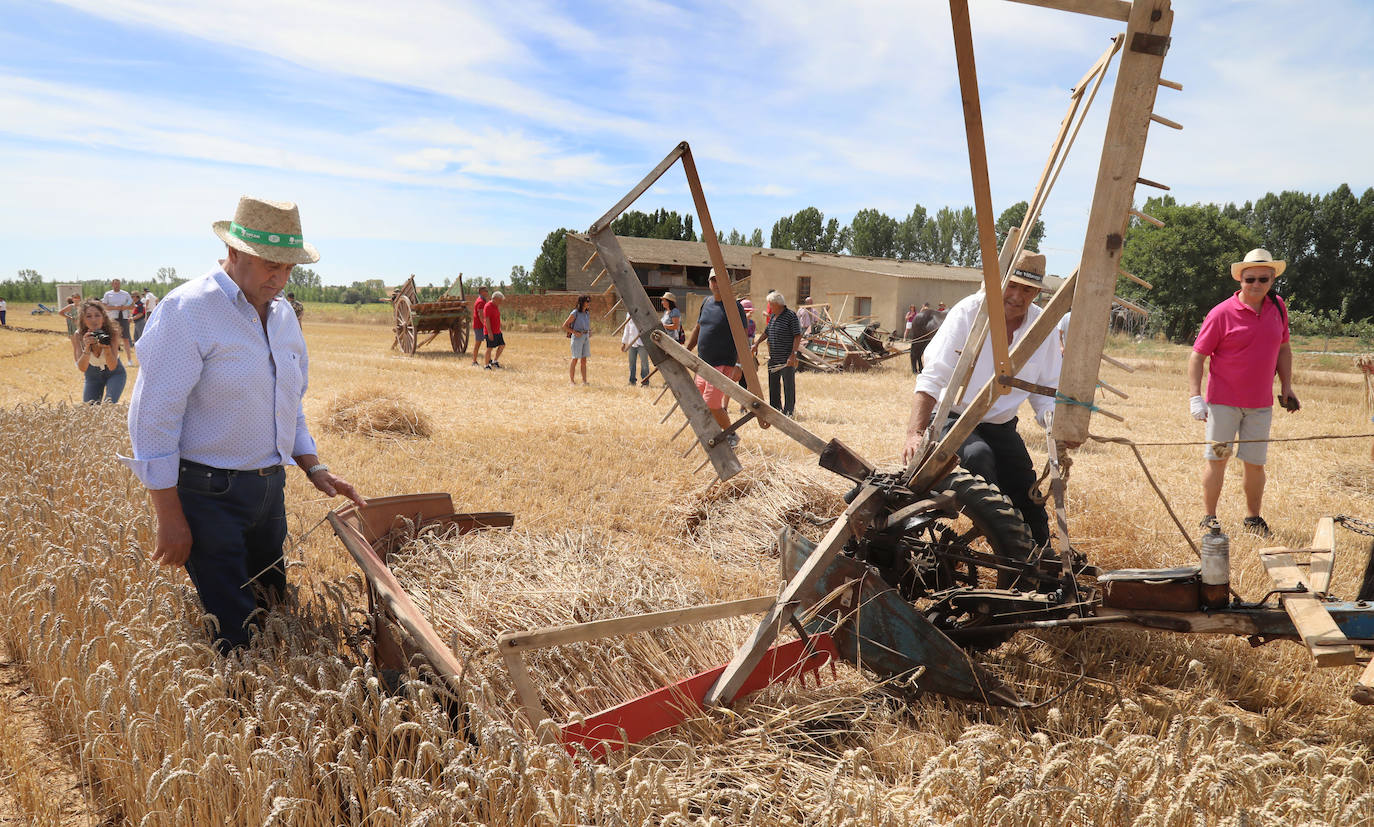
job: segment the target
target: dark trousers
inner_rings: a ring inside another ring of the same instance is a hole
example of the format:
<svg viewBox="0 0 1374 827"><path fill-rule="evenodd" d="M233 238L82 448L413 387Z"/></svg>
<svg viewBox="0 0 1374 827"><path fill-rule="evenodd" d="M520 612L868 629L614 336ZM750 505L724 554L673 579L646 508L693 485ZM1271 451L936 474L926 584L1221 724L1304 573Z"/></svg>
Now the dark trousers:
<svg viewBox="0 0 1374 827"><path fill-rule="evenodd" d="M214 643L223 653L248 643L251 633L248 623L259 609L266 610L287 589L282 545L287 534L284 498L285 471L279 466L264 476L255 471L228 471L183 460L177 485L179 497L192 534L192 548L185 567L207 612L216 618L219 628Z"/></svg>
<svg viewBox="0 0 1374 827"><path fill-rule="evenodd" d="M1030 500L1030 490L1036 478L1033 464L1024 443L1017 432L1017 418L1000 424L980 423L957 451L962 467L991 483L1007 496L1026 522L1037 545L1043 545L1049 541L1048 516L1045 507ZM958 417L951 415L943 430L948 431Z"/></svg>
<svg viewBox="0 0 1374 827"><path fill-rule="evenodd" d="M780 367L768 365L769 399L770 406L789 416L793 416L795 409L795 378L796 368L784 365Z"/></svg>

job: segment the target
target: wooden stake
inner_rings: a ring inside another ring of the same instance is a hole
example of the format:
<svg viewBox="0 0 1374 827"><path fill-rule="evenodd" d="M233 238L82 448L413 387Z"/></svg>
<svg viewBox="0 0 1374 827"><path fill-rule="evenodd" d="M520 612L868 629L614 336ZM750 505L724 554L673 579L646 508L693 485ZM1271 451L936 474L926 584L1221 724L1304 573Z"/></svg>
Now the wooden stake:
<svg viewBox="0 0 1374 827"><path fill-rule="evenodd" d="M595 287L598 282L607 274L608 270L604 268L600 270L600 271L590 284L589 287Z"/></svg>
<svg viewBox="0 0 1374 827"><path fill-rule="evenodd" d="M1183 84L1161 78L1160 77L1158 84L1165 87L1180 91L1184 90L1182 85Z"/></svg>
<svg viewBox="0 0 1374 827"><path fill-rule="evenodd" d="M585 272L592 263L592 262L598 258L599 254L596 250L593 250L592 254L581 267L580 270ZM602 272L605 273L604 269Z"/></svg>
<svg viewBox="0 0 1374 827"><path fill-rule="evenodd" d="M1104 382L1099 379L1098 386L1107 391L1123 399L1128 399L1129 395L1112 386Z"/></svg>
<svg viewBox="0 0 1374 827"><path fill-rule="evenodd" d="M1101 353L1101 360L1104 361L1129 373L1135 373L1135 368L1110 356L1105 353Z"/></svg>
<svg viewBox="0 0 1374 827"><path fill-rule="evenodd" d="M1141 177L1136 177L1136 184L1141 184L1169 192L1170 187L1161 183L1156 182L1152 180Z"/></svg>
<svg viewBox="0 0 1374 827"><path fill-rule="evenodd" d="M656 398L653 403L655 407L667 392L670 390L669 386L665 384L659 395Z"/></svg>
<svg viewBox="0 0 1374 827"><path fill-rule="evenodd" d="M1182 130L1183 126L1179 123L1154 113L1152 113L1149 118L1153 121L1177 130Z"/></svg>
<svg viewBox="0 0 1374 827"><path fill-rule="evenodd" d="M613 332L612 336L613 336L621 332L621 331L626 325L630 321L630 317L627 315L626 319L621 322Z"/></svg>
<svg viewBox="0 0 1374 827"><path fill-rule="evenodd" d="M1127 279L1136 283L1148 289L1152 289L1152 284L1123 269L1118 269L1119 275L1126 277Z"/></svg>
<svg viewBox="0 0 1374 827"><path fill-rule="evenodd" d="M676 399L673 404L664 416L660 420L659 424L664 424L678 408L678 404Z"/></svg>
<svg viewBox="0 0 1374 827"><path fill-rule="evenodd" d="M610 310L603 318L609 318L621 305L621 300L617 298L617 300Z"/></svg>
<svg viewBox="0 0 1374 827"><path fill-rule="evenodd" d="M690 423L689 421L684 421L683 425L678 429L670 439L670 443L675 441L683 432L687 428Z"/></svg>
<svg viewBox="0 0 1374 827"><path fill-rule="evenodd" d="M1165 226L1165 222L1133 208L1129 210L1130 214L1135 216L1140 219L1161 228Z"/></svg>
<svg viewBox="0 0 1374 827"><path fill-rule="evenodd" d="M1149 317L1149 313L1146 309L1128 300L1115 295L1114 302L1138 314Z"/></svg>
<svg viewBox="0 0 1374 827"><path fill-rule="evenodd" d="M699 473L703 469L710 463L710 458L708 457L703 460L701 464L694 470L693 474Z"/></svg>

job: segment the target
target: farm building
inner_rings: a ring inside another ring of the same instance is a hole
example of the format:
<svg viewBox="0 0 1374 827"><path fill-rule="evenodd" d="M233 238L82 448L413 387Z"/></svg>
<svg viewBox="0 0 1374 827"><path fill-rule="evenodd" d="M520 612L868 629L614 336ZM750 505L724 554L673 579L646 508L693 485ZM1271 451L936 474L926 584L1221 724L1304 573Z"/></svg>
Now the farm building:
<svg viewBox="0 0 1374 827"><path fill-rule="evenodd" d="M884 329L901 331L908 306L928 302L935 308L941 302L950 305L979 289L982 278L981 270L943 264L784 250L766 249L758 251L752 258L750 292L756 307L760 307L769 291L776 290L785 297L790 307L797 308L808 295L814 304L830 304L832 316L837 323L870 316Z"/></svg>
<svg viewBox="0 0 1374 827"><path fill-rule="evenodd" d="M708 294L707 278L712 267L707 246L704 242L683 241L617 236L617 240L650 296L656 296L669 289L679 294L695 292ZM611 282L603 278L594 288L590 285L602 268L595 263L583 270L583 266L594 251L585 233L567 233L566 290L576 293L604 290ZM720 245L725 262L733 282L750 276L751 259L760 248L744 246Z"/></svg>

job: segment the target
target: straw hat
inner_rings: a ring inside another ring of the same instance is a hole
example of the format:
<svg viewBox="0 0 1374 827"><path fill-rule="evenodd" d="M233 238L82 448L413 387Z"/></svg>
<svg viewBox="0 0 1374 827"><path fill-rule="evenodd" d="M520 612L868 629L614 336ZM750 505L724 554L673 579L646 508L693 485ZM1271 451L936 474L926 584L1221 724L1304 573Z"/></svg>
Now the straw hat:
<svg viewBox="0 0 1374 827"><path fill-rule="evenodd" d="M1231 264L1231 274L1234 279L1240 280L1242 272L1247 268L1259 266L1270 267L1273 271L1273 275L1276 279L1283 274L1286 268L1286 261L1275 261L1268 250L1261 248L1255 248L1248 252L1242 261Z"/></svg>
<svg viewBox="0 0 1374 827"><path fill-rule="evenodd" d="M1046 257L1042 254L1029 251L1023 251L1014 266L1008 280L1012 282L1045 290L1045 269Z"/></svg>
<svg viewBox="0 0 1374 827"><path fill-rule="evenodd" d="M670 301L677 302L677 298L673 292L669 291L665 291L659 298Z"/></svg>
<svg viewBox="0 0 1374 827"><path fill-rule="evenodd" d="M240 199L233 221L215 221L213 228L215 234L229 246L239 251L276 263L305 264L317 262L320 257L315 247L303 240L298 208L293 202L266 201L245 196Z"/></svg>

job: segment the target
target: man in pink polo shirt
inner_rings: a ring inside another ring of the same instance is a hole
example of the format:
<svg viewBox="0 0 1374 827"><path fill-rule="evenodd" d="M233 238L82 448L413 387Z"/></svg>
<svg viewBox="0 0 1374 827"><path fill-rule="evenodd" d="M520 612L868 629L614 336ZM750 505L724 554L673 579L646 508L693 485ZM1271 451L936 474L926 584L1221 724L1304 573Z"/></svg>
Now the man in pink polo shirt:
<svg viewBox="0 0 1374 827"><path fill-rule="evenodd" d="M1269 251L1258 248L1247 253L1243 261L1231 264L1231 274L1241 289L1207 313L1189 359L1190 407L1193 418L1206 421L1206 467L1203 478L1204 530L1219 524L1216 515L1228 458L1234 452L1242 461L1247 513L1242 529L1263 538L1272 534L1260 513L1266 477L1267 442L1246 440L1268 440L1271 425L1273 376L1277 373L1280 383L1279 401L1290 414L1301 407L1292 389L1292 368L1287 309L1282 299L1270 292L1274 282L1285 270L1286 262L1273 260ZM1203 363L1210 358L1206 399L1202 395Z"/></svg>

